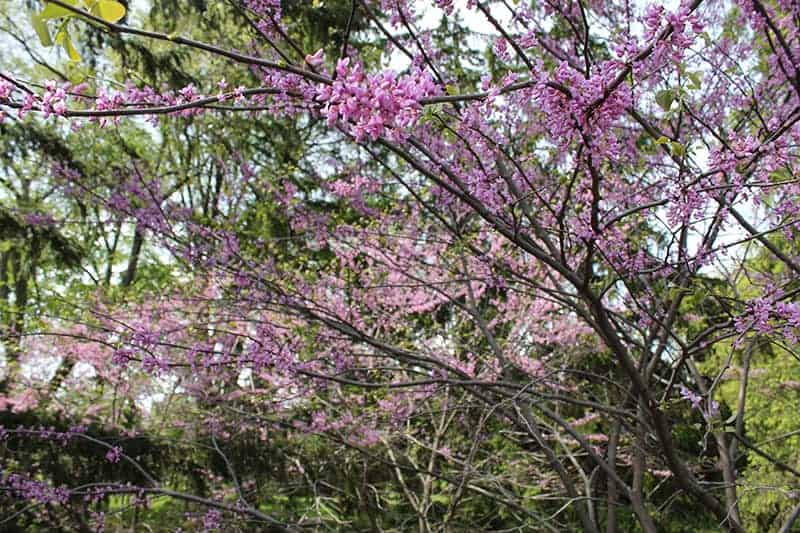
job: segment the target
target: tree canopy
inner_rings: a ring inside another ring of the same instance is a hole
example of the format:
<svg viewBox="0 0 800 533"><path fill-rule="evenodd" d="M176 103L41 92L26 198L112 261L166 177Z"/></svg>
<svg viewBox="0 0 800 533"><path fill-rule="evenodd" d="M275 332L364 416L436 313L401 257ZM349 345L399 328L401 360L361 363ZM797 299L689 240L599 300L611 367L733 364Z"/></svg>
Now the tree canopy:
<svg viewBox="0 0 800 533"><path fill-rule="evenodd" d="M800 180L800 4L787 0L567 1L259 0L52 0L21 3L0 0L0 352L0 531L387 531L788 532L800 529L800 352Z"/></svg>

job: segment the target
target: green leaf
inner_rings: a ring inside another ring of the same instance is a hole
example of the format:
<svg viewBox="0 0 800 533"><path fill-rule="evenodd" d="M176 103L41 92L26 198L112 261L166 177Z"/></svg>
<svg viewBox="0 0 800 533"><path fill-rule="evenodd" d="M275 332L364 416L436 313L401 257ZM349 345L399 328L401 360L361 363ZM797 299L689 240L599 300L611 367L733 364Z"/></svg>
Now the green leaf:
<svg viewBox="0 0 800 533"><path fill-rule="evenodd" d="M76 62L80 61L81 57L70 38L67 36L63 45L71 61Z"/></svg>
<svg viewBox="0 0 800 533"><path fill-rule="evenodd" d="M63 45L64 41L68 37L67 30L67 21L63 21L59 26L54 38L56 44Z"/></svg>
<svg viewBox="0 0 800 533"><path fill-rule="evenodd" d="M37 34L42 45L46 47L52 46L53 42L46 24L39 14L33 14L31 17L31 23Z"/></svg>
<svg viewBox="0 0 800 533"><path fill-rule="evenodd" d="M65 21L59 28L55 36L55 42L63 47L71 61L75 62L80 61L81 57L74 45L69 35L67 28L67 22Z"/></svg>
<svg viewBox="0 0 800 533"><path fill-rule="evenodd" d="M680 143L673 141L669 143L669 145L672 152L672 153L680 157L682 157L685 153L685 147Z"/></svg>
<svg viewBox="0 0 800 533"><path fill-rule="evenodd" d="M675 99L675 93L671 90L662 90L657 93L655 98L656 102L660 107L666 111L670 109L671 106Z"/></svg>
<svg viewBox="0 0 800 533"><path fill-rule="evenodd" d="M120 3L113 0L98 0L91 9L92 14L101 18L107 22L115 23L122 19L125 15L126 11L125 7Z"/></svg>
<svg viewBox="0 0 800 533"><path fill-rule="evenodd" d="M69 62L65 67L65 72L70 82L75 85L85 81L94 74L94 71L88 70L75 62Z"/></svg>
<svg viewBox="0 0 800 533"><path fill-rule="evenodd" d="M47 20L57 18L64 18L74 16L77 14L55 3L47 3L39 16L44 20ZM75 5L75 0L64 0L64 3Z"/></svg>
<svg viewBox="0 0 800 533"><path fill-rule="evenodd" d="M690 89L700 89L702 84L702 77L700 73L696 72L688 72L687 75L690 81Z"/></svg>
<svg viewBox="0 0 800 533"><path fill-rule="evenodd" d="M451 498L446 494L433 494L431 497L431 501L438 504L442 505L446 505L450 503Z"/></svg>

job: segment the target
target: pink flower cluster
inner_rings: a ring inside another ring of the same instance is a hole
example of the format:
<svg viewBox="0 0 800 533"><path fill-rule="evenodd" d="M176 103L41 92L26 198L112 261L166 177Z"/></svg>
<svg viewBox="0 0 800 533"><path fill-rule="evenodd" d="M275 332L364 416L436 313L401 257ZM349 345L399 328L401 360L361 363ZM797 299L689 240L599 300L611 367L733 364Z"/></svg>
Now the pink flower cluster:
<svg viewBox="0 0 800 533"><path fill-rule="evenodd" d="M115 446L110 448L106 454L105 457L109 462L113 463L117 463L120 461L122 454L122 450L120 446Z"/></svg>
<svg viewBox="0 0 800 533"><path fill-rule="evenodd" d="M719 415L719 403L713 399L709 401L707 410L702 407L704 400L702 396L692 391L682 384L680 390L680 395L683 400L689 401L693 409L699 409L704 418L708 419Z"/></svg>
<svg viewBox="0 0 800 533"><path fill-rule="evenodd" d="M33 410L38 405L40 400L38 392L34 389L30 388L26 388L25 390L11 395L0 395L0 410L10 410L14 413L20 413Z"/></svg>
<svg viewBox="0 0 800 533"><path fill-rule="evenodd" d="M8 81L4 79L0 79L0 102L5 101L9 101L13 92L14 88L13 84ZM6 115L4 111L0 108L0 125L4 120Z"/></svg>
<svg viewBox="0 0 800 533"><path fill-rule="evenodd" d="M735 319L735 329L742 335L751 329L759 334L765 334L781 330L784 336L792 343L798 343L798 331L800 331L800 304L793 302L779 301L782 295L781 291L777 291L774 295L755 299L748 303L746 312Z"/></svg>
<svg viewBox="0 0 800 533"><path fill-rule="evenodd" d="M41 503L54 504L66 504L70 496L70 491L65 487L53 487L43 482L35 480L23 475L15 473L11 473L6 476L0 481L0 485L4 486L21 498Z"/></svg>
<svg viewBox="0 0 800 533"><path fill-rule="evenodd" d="M218 531L222 526L222 514L219 510L211 509L206 512L202 517L203 531L209 532L212 531Z"/></svg>
<svg viewBox="0 0 800 533"><path fill-rule="evenodd" d="M572 141L580 130L594 138L593 149L605 148L604 154L613 156L617 150L617 141L609 129L632 102L631 89L625 84L620 84L610 91L609 86L613 83L619 71L615 62L610 61L600 65L588 79L564 62L554 72L554 80L570 93L568 94L548 84L549 78L545 77L536 97L540 104L542 113L553 136L566 144Z"/></svg>
<svg viewBox="0 0 800 533"><path fill-rule="evenodd" d="M55 81L50 80L45 83L45 90L41 98L39 107L45 118L49 118L52 115L59 116L63 116L67 109L66 101L67 97L67 92L71 86L69 83L58 86Z"/></svg>
<svg viewBox="0 0 800 533"><path fill-rule="evenodd" d="M358 446L370 447L380 441L380 434L376 428L368 421L362 418L357 417L350 413L345 413L338 418L333 420L329 419L326 413L321 411L316 411L311 414L311 425L301 421L294 421L294 427L302 432L322 434L328 432L341 433L350 444Z"/></svg>
<svg viewBox="0 0 800 533"><path fill-rule="evenodd" d="M444 11L448 15L452 15L454 8L454 0L435 0L435 5Z"/></svg>
<svg viewBox="0 0 800 533"><path fill-rule="evenodd" d="M704 28L703 23L697 15L693 14L688 3L684 2L676 12L667 12L662 4L650 4L646 10L643 21L646 28L644 38L648 40L655 38L667 23L673 29L667 42L672 45L675 51L685 50L693 44L694 40L693 36L701 33ZM678 62L682 56L682 53L674 58Z"/></svg>
<svg viewBox="0 0 800 533"><path fill-rule="evenodd" d="M280 18L281 10L281 4L280 0L245 0L244 4L247 8L260 15L271 15L276 18Z"/></svg>
<svg viewBox="0 0 800 533"><path fill-rule="evenodd" d="M0 100L5 100L9 99L12 93L14 88L13 84L6 80L0 78Z"/></svg>
<svg viewBox="0 0 800 533"><path fill-rule="evenodd" d="M57 225L56 221L50 214L42 213L29 213L25 215L25 221L29 226L44 227L53 227Z"/></svg>
<svg viewBox="0 0 800 533"><path fill-rule="evenodd" d="M390 24L394 27L400 26L405 22L413 21L416 17L416 14L413 3L406 0L381 0L380 7L380 12L387 16Z"/></svg>
<svg viewBox="0 0 800 533"><path fill-rule="evenodd" d="M22 118L29 112L33 110L41 111L46 119L51 116L63 116L67 110L67 103L68 93L72 86L70 83L59 84L52 80L44 82L44 90L40 97L32 92L27 92L24 96L21 103L18 107L18 117ZM14 84L10 81L6 79L0 79L0 101L5 101L9 102L15 90ZM0 112L0 122L4 118L4 113Z"/></svg>
<svg viewBox="0 0 800 533"><path fill-rule="evenodd" d="M13 91L13 85L9 82L0 78L0 101L8 101ZM5 116L5 112L0 108L0 123L4 122Z"/></svg>
<svg viewBox="0 0 800 533"><path fill-rule="evenodd" d="M59 431L52 427L38 426L34 427L18 426L12 429L7 429L0 425L0 440L8 439L11 435L38 439L57 442L64 446L72 439L85 433L88 427L80 425L71 427L66 431Z"/></svg>
<svg viewBox="0 0 800 533"><path fill-rule="evenodd" d="M365 195L378 192L380 184L375 180L363 175L357 175L355 176L343 177L327 185L327 189L342 199L346 199L351 204L353 208L366 215L376 215L377 213L368 207L366 203Z"/></svg>
<svg viewBox="0 0 800 533"><path fill-rule="evenodd" d="M371 75L365 74L361 65L357 63L351 67L349 57L339 61L336 68L337 79L333 84L321 86L317 91L316 100L325 104L324 111L329 126L333 126L340 121L345 124L359 143L369 138L376 141L381 135L386 135L393 140L402 140L404 136L403 130L412 127L421 113L420 99L440 93L439 88L427 72L418 71L408 75L398 77L394 71L385 71Z"/></svg>

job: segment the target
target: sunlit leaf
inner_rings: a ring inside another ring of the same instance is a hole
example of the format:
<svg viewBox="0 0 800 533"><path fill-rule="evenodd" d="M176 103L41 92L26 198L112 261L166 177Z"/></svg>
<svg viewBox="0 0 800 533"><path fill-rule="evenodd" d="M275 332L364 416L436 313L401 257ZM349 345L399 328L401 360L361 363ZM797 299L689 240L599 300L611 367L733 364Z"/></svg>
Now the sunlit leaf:
<svg viewBox="0 0 800 533"><path fill-rule="evenodd" d="M76 61L74 62L80 61L81 57L68 35L67 36L63 45L63 46L67 53L71 61Z"/></svg>
<svg viewBox="0 0 800 533"><path fill-rule="evenodd" d="M47 47L52 46L53 42L46 24L39 14L33 14L31 17L31 22L37 34L42 45Z"/></svg>
<svg viewBox="0 0 800 533"><path fill-rule="evenodd" d="M702 74L698 72L688 72L687 75L690 81L690 87L693 89L700 89L702 85Z"/></svg>
<svg viewBox="0 0 800 533"><path fill-rule="evenodd" d="M675 98L674 92L671 90L662 90L657 93L655 97L655 101L661 108L665 110L669 110Z"/></svg>
<svg viewBox="0 0 800 533"><path fill-rule="evenodd" d="M58 18L75 16L76 14L68 9L53 3L47 3L39 16L44 20ZM75 5L75 1L65 0L64 3Z"/></svg>
<svg viewBox="0 0 800 533"><path fill-rule="evenodd" d="M63 47L71 61L80 61L81 57L74 45L67 30L67 22L65 21L59 28L55 36L55 42Z"/></svg>
<svg viewBox="0 0 800 533"><path fill-rule="evenodd" d="M125 15L126 11L125 7L120 3L113 0L98 0L92 8L92 14L99 17L108 22L115 23L122 19Z"/></svg>

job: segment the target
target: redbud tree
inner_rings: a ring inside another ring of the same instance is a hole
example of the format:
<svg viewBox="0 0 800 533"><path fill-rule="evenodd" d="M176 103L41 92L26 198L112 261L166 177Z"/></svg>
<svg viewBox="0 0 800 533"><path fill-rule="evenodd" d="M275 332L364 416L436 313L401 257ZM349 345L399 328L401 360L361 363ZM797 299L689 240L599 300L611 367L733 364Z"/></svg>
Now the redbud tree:
<svg viewBox="0 0 800 533"><path fill-rule="evenodd" d="M15 211L8 215L18 232L43 236L69 230L69 205L94 213L96 227L115 225L133 244L122 284L112 290L106 285L121 260L110 251L105 285L89 264L54 286L82 283L93 290L63 295L72 305L22 314L28 287L3 281L4 296L17 304L3 332L6 363L3 408L18 414L45 408L88 419L108 410L110 394L136 399L168 419L174 440L204 438L225 466L210 491L158 477L128 441L80 427L56 430L19 423L2 433L11 449L43 442L97 446L104 474L88 483L54 485L34 472L4 467L2 485L16 512L78 512L99 528L123 494L139 507L165 497L203 508L197 528L319 529L520 530L660 531L680 512L710 531L792 530L798 518L798 455L761 444L775 437L758 413L797 390L798 276L800 96L800 5L786 0L685 0L681 2L353 0L320 48L293 23L291 1L237 0L215 7L231 17L214 36L183 27L160 28L135 9L112 0L50 0L34 7L29 25L45 47L74 68L91 61L90 75L63 78L0 72L0 114L5 126L49 127L55 137L92 146L77 157L40 147L41 179L55 190L50 212ZM317 441L363 465L363 484L347 483L318 462L314 470L295 464L290 477L315 489L303 509L250 486L261 465L250 471L228 459L236 436L297 446ZM185 53L196 69L192 79L149 84L141 68L103 77L118 58L111 47L92 49L79 36L89 34L154 53ZM162 282L130 292L139 256L162 267ZM134 129L152 144L175 147L149 159L118 140ZM161 438L165 434L149 415L130 432ZM295 139L280 166L267 156L285 137ZM770 493L771 517L765 522L751 502ZM110 165L97 161L101 144L124 153ZM194 163L167 173L162 158ZM767 364L780 370L771 382L758 377ZM797 433L784 414L782 442ZM291 125L285 132L258 129L279 122ZM44 357L56 368L34 376ZM91 395L84 389L90 381L106 388Z"/></svg>

